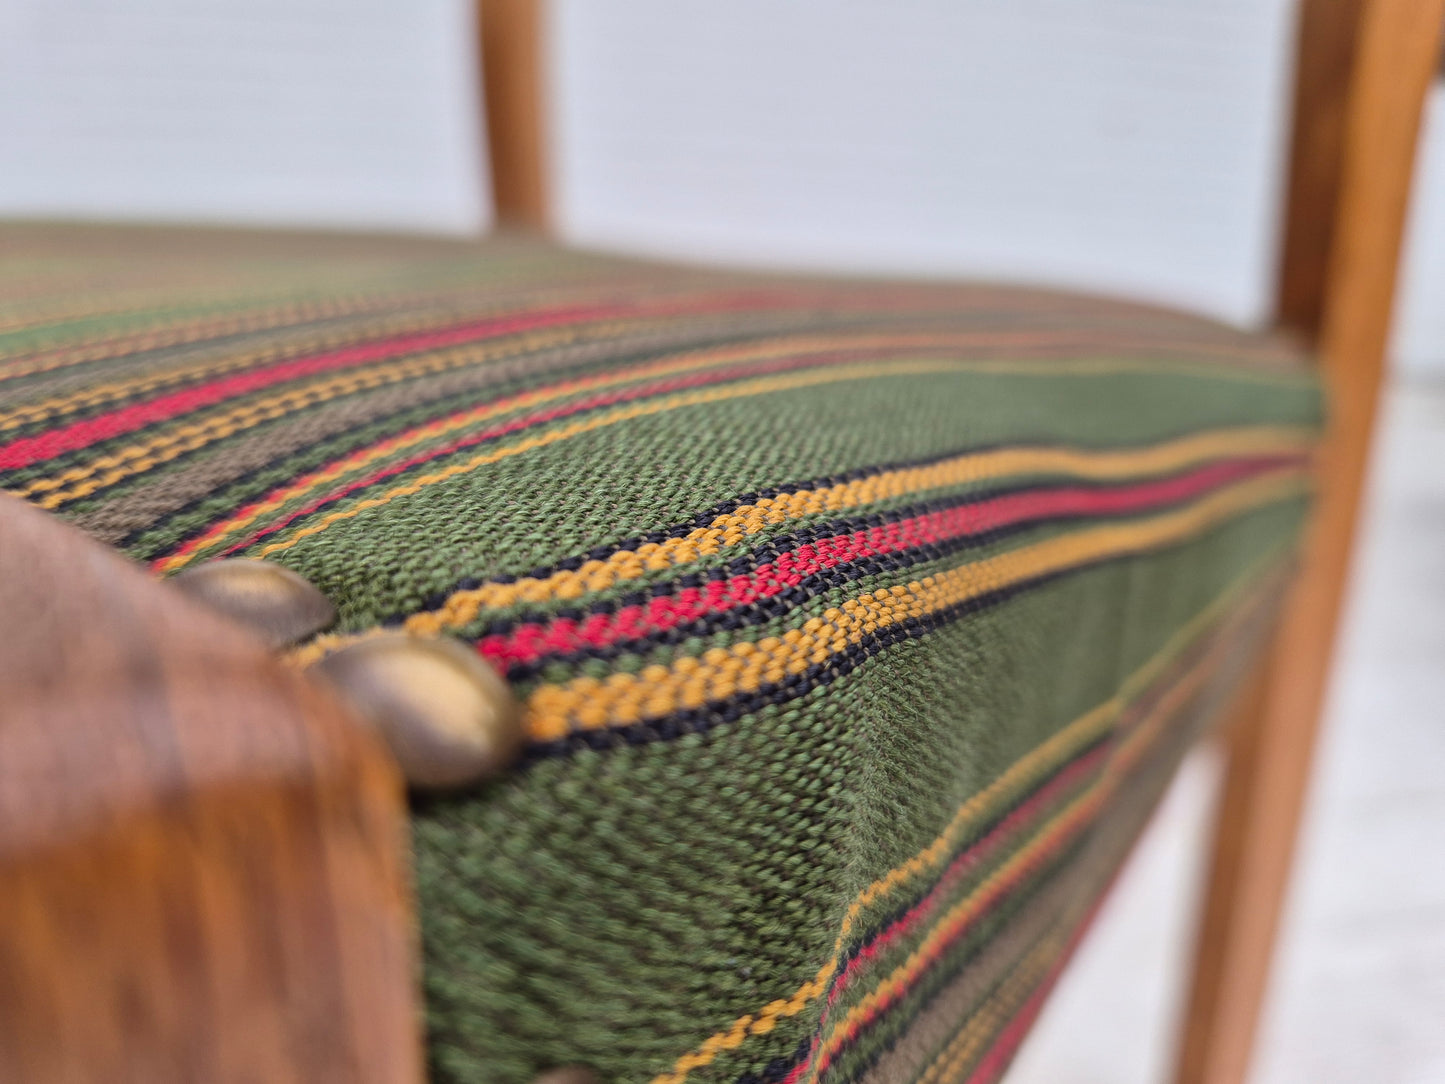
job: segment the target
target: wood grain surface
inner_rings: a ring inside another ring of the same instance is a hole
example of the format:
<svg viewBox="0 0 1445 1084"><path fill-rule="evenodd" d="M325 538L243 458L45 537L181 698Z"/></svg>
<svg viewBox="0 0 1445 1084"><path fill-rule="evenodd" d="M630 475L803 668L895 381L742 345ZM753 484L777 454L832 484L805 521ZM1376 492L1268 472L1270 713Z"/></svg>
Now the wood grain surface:
<svg viewBox="0 0 1445 1084"><path fill-rule="evenodd" d="M1318 337L1325 304L1325 280L1335 231L1344 158L1346 115L1362 0L1302 0L1300 7L1293 115L1277 304L1279 321L1314 342Z"/></svg>
<svg viewBox="0 0 1445 1084"><path fill-rule="evenodd" d="M1229 742L1228 767L1176 1080L1181 1084L1237 1084L1247 1078L1258 1016L1266 991L1276 932L1289 880L1344 593L1376 412L1421 111L1436 66L1445 18L1445 0L1361 0L1358 23L1351 30L1355 59L1348 78L1335 216L1324 274L1318 350L1329 397L1329 414L1317 461L1318 492L1296 587L1289 597L1262 679Z"/></svg>
<svg viewBox="0 0 1445 1084"><path fill-rule="evenodd" d="M0 1061L0 1080L25 1082L120 1081L411 1082L421 1080L414 939L402 786L385 752L324 688L278 664L257 641L58 520L0 495Z"/></svg>
<svg viewBox="0 0 1445 1084"><path fill-rule="evenodd" d="M548 219L545 140L544 6L542 0L480 0L477 7L493 195L497 218L503 225L541 231L547 228Z"/></svg>

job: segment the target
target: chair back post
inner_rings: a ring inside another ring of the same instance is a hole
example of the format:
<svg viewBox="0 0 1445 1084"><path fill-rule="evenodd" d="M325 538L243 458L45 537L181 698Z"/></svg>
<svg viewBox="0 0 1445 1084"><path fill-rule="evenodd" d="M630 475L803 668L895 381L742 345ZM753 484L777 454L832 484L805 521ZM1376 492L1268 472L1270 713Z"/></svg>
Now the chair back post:
<svg viewBox="0 0 1445 1084"><path fill-rule="evenodd" d="M545 11L541 0L478 0L477 13L485 113L494 205L498 220L503 226L543 232L547 228L548 206L545 116L545 72L542 58Z"/></svg>
<svg viewBox="0 0 1445 1084"><path fill-rule="evenodd" d="M1313 342L1317 338L1324 308L1325 278L1338 207L1343 160L1348 93L1363 0L1303 0L1299 6L1293 107L1277 299L1278 322Z"/></svg>
<svg viewBox="0 0 1445 1084"><path fill-rule="evenodd" d="M1394 290L1423 103L1439 57L1445 0L1308 0L1303 4L1290 196L1280 290L1280 322L1314 341L1329 397L1325 430L1318 450L1316 504L1302 548L1298 573L1257 688L1227 736L1228 761L1176 1077L1177 1084L1236 1084L1246 1079L1260 1007L1264 1001L1278 920L1288 884L1346 580L1387 345Z"/></svg>

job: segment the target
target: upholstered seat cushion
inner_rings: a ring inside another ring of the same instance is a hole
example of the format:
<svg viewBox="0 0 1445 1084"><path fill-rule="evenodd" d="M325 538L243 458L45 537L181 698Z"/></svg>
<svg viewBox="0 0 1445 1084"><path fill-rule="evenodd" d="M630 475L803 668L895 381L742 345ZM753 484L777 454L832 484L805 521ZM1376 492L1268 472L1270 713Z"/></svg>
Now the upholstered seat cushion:
<svg viewBox="0 0 1445 1084"><path fill-rule="evenodd" d="M725 274L575 254L518 242L469 244L17 226L0 229L0 484L167 575L222 556L260 556L301 572L340 608L339 625L297 652L303 663L384 625L464 639L507 676L525 706L528 750L515 772L476 791L417 803L414 824L432 1069L436 1080L521 1082L545 1066L586 1062L611 1081L986 1080L999 1074L1181 752L1227 695L1267 626L1304 512L1319 389L1288 345L1148 308L1027 290Z"/></svg>

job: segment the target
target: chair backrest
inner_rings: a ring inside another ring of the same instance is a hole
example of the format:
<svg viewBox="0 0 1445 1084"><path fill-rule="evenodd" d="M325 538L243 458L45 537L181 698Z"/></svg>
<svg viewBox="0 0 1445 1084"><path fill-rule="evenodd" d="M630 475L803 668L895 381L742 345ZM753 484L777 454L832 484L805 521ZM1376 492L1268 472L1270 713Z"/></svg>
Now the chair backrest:
<svg viewBox="0 0 1445 1084"><path fill-rule="evenodd" d="M542 62L543 11L539 0L478 0L479 53L482 61L483 89L494 205L498 220L505 224L540 230L546 228L547 212L544 142L544 72Z"/></svg>

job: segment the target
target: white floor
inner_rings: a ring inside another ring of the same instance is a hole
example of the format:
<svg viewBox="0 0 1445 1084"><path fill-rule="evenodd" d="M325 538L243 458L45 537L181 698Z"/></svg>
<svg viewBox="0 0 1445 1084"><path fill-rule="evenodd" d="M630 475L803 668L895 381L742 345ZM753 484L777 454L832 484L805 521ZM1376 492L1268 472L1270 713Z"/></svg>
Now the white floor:
<svg viewBox="0 0 1445 1084"><path fill-rule="evenodd" d="M1445 1084L1445 385L1414 384L1389 393L1374 463L1373 486L1292 895L1254 1067L1254 1084ZM1207 820L1219 768L1208 754L1197 754L1179 779L1008 1077L1009 1084L1160 1084L1168 1080Z"/></svg>

